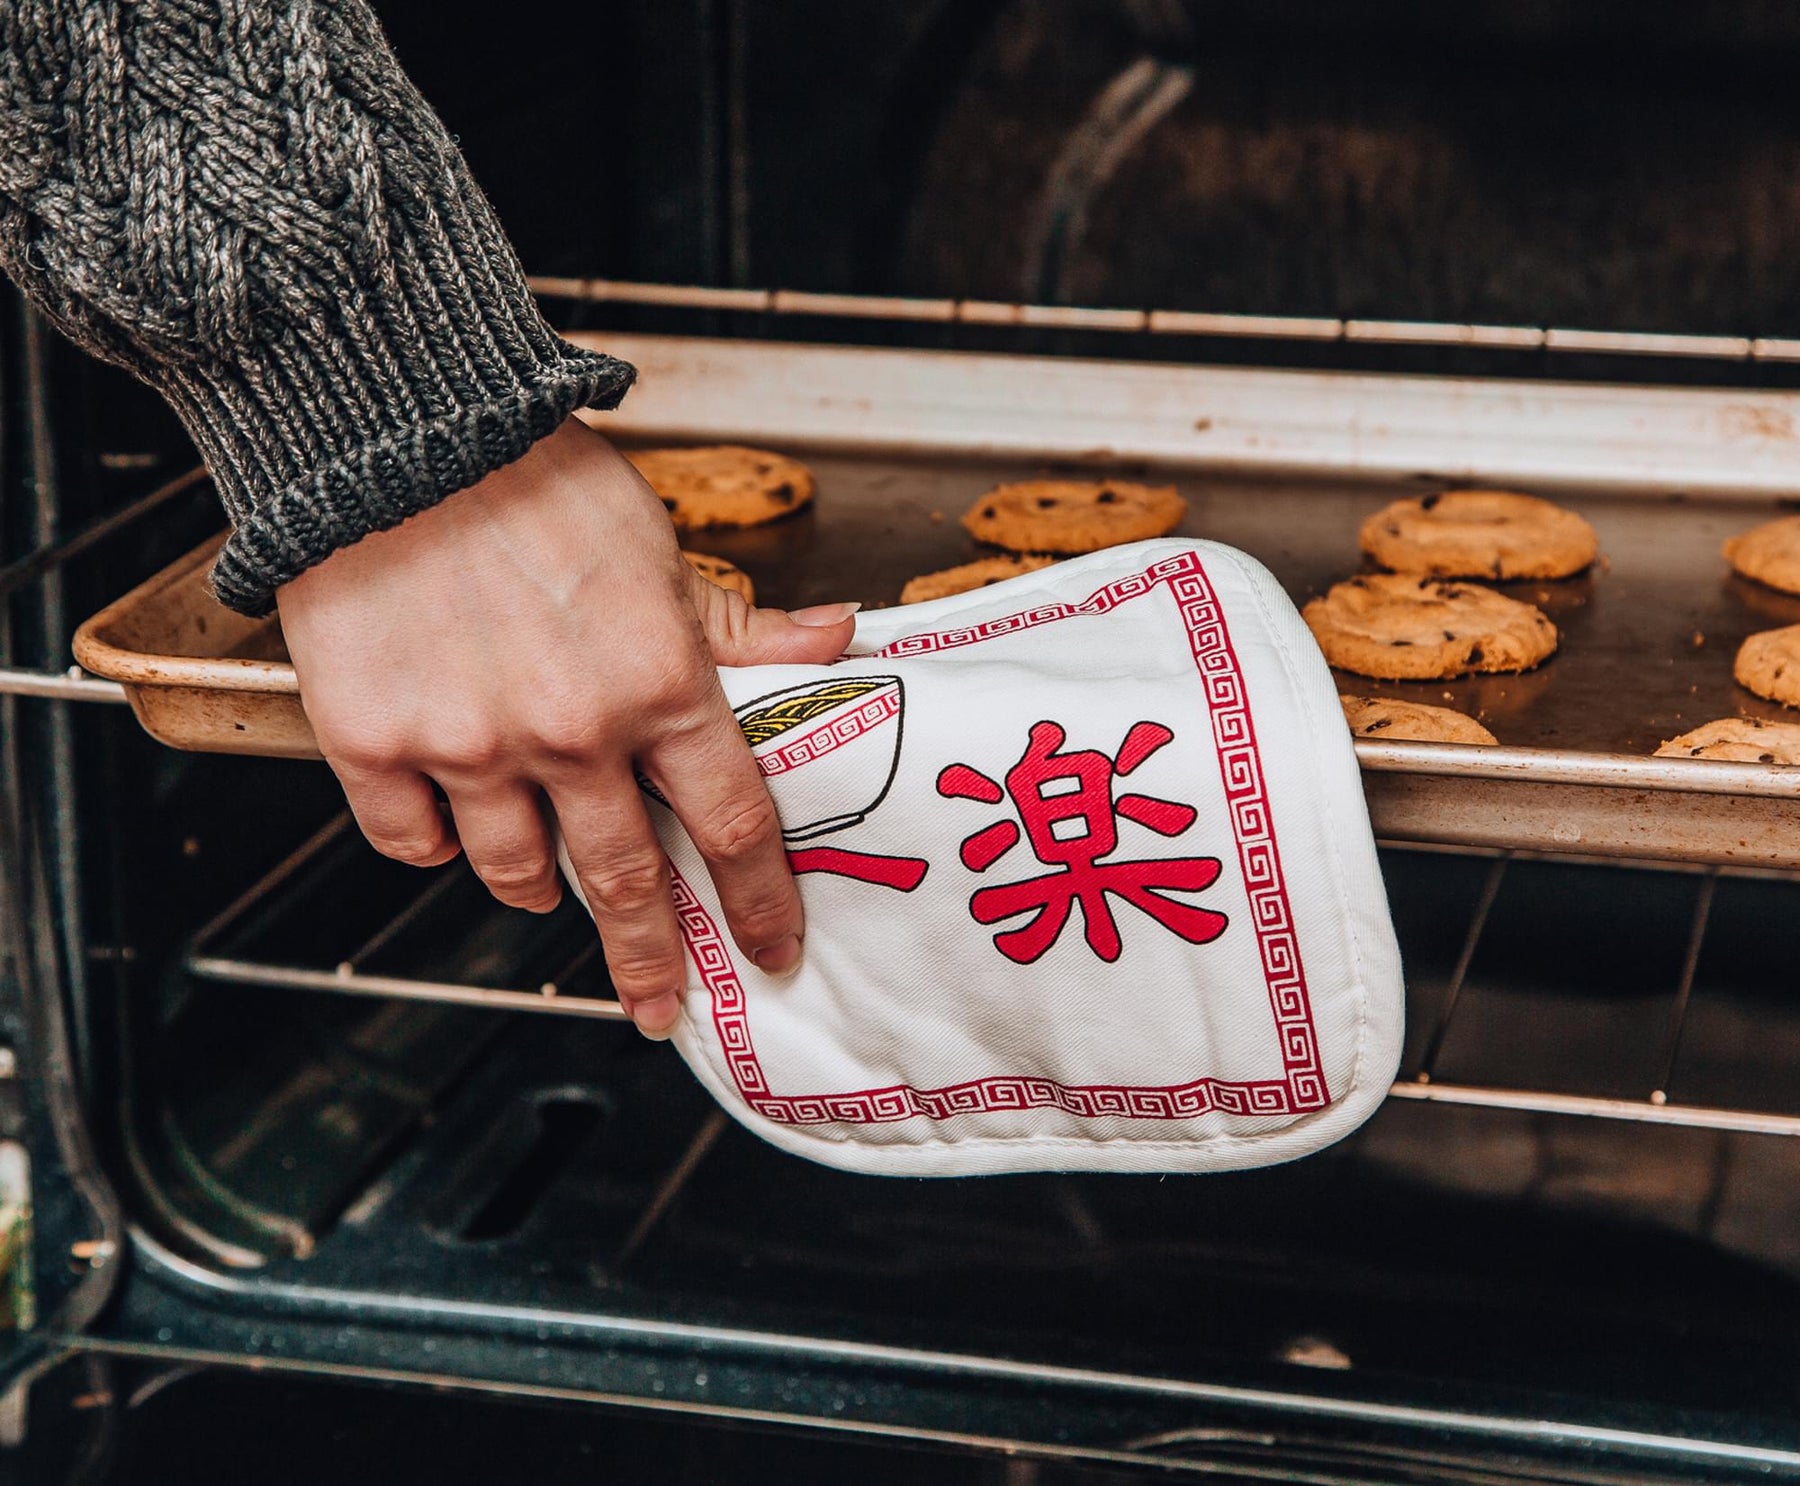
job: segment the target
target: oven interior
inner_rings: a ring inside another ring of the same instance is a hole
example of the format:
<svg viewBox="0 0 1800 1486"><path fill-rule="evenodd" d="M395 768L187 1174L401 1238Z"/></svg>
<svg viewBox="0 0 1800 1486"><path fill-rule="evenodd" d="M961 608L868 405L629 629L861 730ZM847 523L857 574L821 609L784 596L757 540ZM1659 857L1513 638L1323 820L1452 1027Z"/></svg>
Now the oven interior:
<svg viewBox="0 0 1800 1486"><path fill-rule="evenodd" d="M1762 1450L1800 1449L1800 882L1782 874L1393 846L1382 860L1408 970L1409 1030L1402 1077L1530 1093L1509 1109L1396 1098L1344 1145L1289 1167L1206 1178L1022 1177L939 1183L852 1178L779 1154L725 1121L674 1057L603 1014L604 970L577 908L542 921L495 906L460 864L425 875L378 859L347 826L323 765L173 754L142 735L121 708L0 696L14 902L52 909L61 936L14 937L10 988L59 1002L98 1169L118 1195L135 1248L86 1344L145 1357L211 1356L576 1394L1170 1464L1283 1460L1398 1479L1627 1472L1729 1472ZM1800 16L1762 6L1318 6L1152 1L551 6L486 48L454 45L424 5L380 5L410 70L450 122L534 273L1224 312L1777 337L1796 320L1800 125L1788 101ZM70 545L192 463L181 433L147 393L50 339L7 302L4 559L67 544L76 550L8 586L0 665L60 672L72 624L209 533L219 518L201 489ZM1433 372L1788 387L1794 364L1297 340L1162 339L566 302L564 326ZM74 1284L51 1235L76 1210L40 1132L56 1115L36 1094L43 1314ZM504 1010L455 992L549 985L558 995ZM1719 1450L1630 1457L1634 1438L1677 1434ZM1655 1121L1668 1103L1740 1114L1693 1126ZM51 1032L9 1020L29 1063ZM1574 1420L1576 1446L1518 1421Z"/></svg>

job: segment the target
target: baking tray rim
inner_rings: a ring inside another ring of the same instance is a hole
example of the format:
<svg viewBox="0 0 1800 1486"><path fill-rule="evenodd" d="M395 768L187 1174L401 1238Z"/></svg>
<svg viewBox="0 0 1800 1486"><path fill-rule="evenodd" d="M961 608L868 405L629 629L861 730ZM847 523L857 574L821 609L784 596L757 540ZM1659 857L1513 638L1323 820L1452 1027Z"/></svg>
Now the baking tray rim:
<svg viewBox="0 0 1800 1486"><path fill-rule="evenodd" d="M1357 763L1365 772L1454 778L1532 785L1563 785L1800 800L1800 767L1512 746L1494 746L1354 738ZM220 533L175 561L83 623L73 641L77 658L87 670L132 688L210 690L284 697L299 696L300 687L291 662L225 657L187 657L126 650L105 638L109 631L207 564L225 538Z"/></svg>
<svg viewBox="0 0 1800 1486"><path fill-rule="evenodd" d="M131 688L200 689L298 697L300 686L292 664L247 658L178 656L127 648L110 638L144 606L177 585L191 580L196 570L208 565L228 536L221 532L203 542L97 612L78 627L71 644L76 661L87 671Z"/></svg>

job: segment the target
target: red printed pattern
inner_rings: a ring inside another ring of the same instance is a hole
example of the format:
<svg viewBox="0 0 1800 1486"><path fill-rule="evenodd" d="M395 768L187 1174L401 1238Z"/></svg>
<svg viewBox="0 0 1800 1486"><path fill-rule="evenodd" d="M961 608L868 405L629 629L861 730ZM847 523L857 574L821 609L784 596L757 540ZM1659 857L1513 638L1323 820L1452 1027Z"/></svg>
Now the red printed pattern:
<svg viewBox="0 0 1800 1486"><path fill-rule="evenodd" d="M852 711L824 722L779 748L755 755L758 766L764 776L778 775L818 758L871 731L899 713L901 704L898 690L889 685L881 689Z"/></svg>
<svg viewBox="0 0 1800 1486"><path fill-rule="evenodd" d="M902 1085L834 1094L789 1096L772 1093L753 1047L743 986L713 919L679 872L672 879L676 912L691 955L712 996L714 1025L740 1095L759 1114L781 1123L881 1123L923 1115L938 1119L960 1114L1055 1107L1085 1118L1186 1119L1217 1110L1243 1115L1282 1115L1297 1111L1287 1082L1276 1080L1236 1082L1207 1077L1175 1086L1070 1085L1042 1078L1001 1075L931 1089Z"/></svg>
<svg viewBox="0 0 1800 1486"><path fill-rule="evenodd" d="M1177 1085L1069 1085L1042 1078L1001 1075L926 1090L907 1085L820 1095L775 1094L755 1053L742 983L713 918L678 871L673 876L675 907L690 954L712 998L714 1027L736 1086L749 1107L773 1121L792 1124L863 1123L1052 1107L1086 1118L1187 1119L1215 1110L1237 1115L1288 1115L1320 1109L1329 1103L1299 950L1260 767L1260 758L1240 666L1220 606L1197 553L1186 551L1109 585L1080 604L1045 605L964 629L904 637L879 653L883 658L959 647L1073 616L1101 614L1166 582L1178 602L1212 715L1221 771L1287 1077L1283 1080L1234 1081L1205 1077Z"/></svg>

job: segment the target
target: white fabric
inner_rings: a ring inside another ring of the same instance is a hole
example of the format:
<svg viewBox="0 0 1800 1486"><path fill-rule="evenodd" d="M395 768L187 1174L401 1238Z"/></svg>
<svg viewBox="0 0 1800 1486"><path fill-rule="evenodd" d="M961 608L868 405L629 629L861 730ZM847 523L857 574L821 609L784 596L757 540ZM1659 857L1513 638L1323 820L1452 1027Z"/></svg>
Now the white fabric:
<svg viewBox="0 0 1800 1486"><path fill-rule="evenodd" d="M1242 553L1215 543L1163 540L1104 551L947 600L861 615L850 657L834 665L722 671L786 826L808 919L805 962L790 978L765 977L732 944L703 862L665 805L648 802L671 860L691 971L675 1043L700 1080L744 1125L785 1150L862 1173L921 1176L1045 1170L1208 1171L1272 1164L1314 1151L1354 1130L1382 1100L1398 1062L1404 1009L1400 965L1351 745L1328 670L1295 610L1266 570Z"/></svg>

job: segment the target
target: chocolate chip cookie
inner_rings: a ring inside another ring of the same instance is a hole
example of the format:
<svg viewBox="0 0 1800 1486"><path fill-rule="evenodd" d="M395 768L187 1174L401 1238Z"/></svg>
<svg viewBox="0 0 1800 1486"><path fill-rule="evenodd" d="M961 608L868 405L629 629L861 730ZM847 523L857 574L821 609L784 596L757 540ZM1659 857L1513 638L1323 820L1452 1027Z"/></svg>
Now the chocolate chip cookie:
<svg viewBox="0 0 1800 1486"><path fill-rule="evenodd" d="M747 527L773 521L799 510L813 499L815 486L812 472L798 461L769 451L733 445L627 451L627 457L662 500L678 530L712 527Z"/></svg>
<svg viewBox="0 0 1800 1486"><path fill-rule="evenodd" d="M1306 605L1302 614L1330 665L1379 679L1438 679L1473 673L1524 671L1540 663L1557 649L1557 630L1542 610L1476 585L1384 573L1347 580Z"/></svg>
<svg viewBox="0 0 1800 1486"><path fill-rule="evenodd" d="M1663 743L1656 751L1658 757L1681 757L1791 765L1800 764L1800 725L1745 718L1728 718L1709 723Z"/></svg>
<svg viewBox="0 0 1800 1486"><path fill-rule="evenodd" d="M682 556L693 569L708 581L721 588L737 593L747 601L754 604L754 585L748 575L731 563L719 557L684 550Z"/></svg>
<svg viewBox="0 0 1800 1486"><path fill-rule="evenodd" d="M1151 486L1125 481L1036 480L999 485L979 499L961 519L966 529L979 540L1017 552L1083 553L1169 534L1182 522L1187 506L1172 485Z"/></svg>
<svg viewBox="0 0 1800 1486"><path fill-rule="evenodd" d="M1481 724L1464 714L1447 708L1376 697L1340 695L1339 700L1353 735L1381 739L1485 745L1495 745L1499 740Z"/></svg>
<svg viewBox="0 0 1800 1486"><path fill-rule="evenodd" d="M1366 519L1360 533L1360 547L1379 564L1396 572L1444 577L1487 578L1498 580L1564 578L1588 568L1598 553L1595 529L1582 517L1548 501L1528 495L1489 490L1460 490L1396 501Z"/></svg>
<svg viewBox="0 0 1800 1486"><path fill-rule="evenodd" d="M985 587L1050 565L1053 559L1047 556L1007 554L978 560L947 569L916 576L908 581L900 592L900 603L904 605L928 601Z"/></svg>
<svg viewBox="0 0 1800 1486"><path fill-rule="evenodd" d="M1800 594L1800 516L1790 516L1771 521L1730 539L1723 546L1724 555L1736 571L1745 577L1785 592Z"/></svg>
<svg viewBox="0 0 1800 1486"><path fill-rule="evenodd" d="M1744 641L1736 656L1733 673L1738 683L1758 695L1791 707L1800 707L1800 624L1753 634Z"/></svg>

